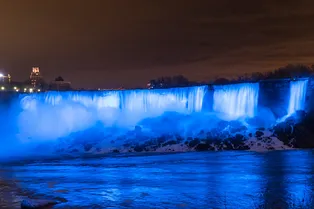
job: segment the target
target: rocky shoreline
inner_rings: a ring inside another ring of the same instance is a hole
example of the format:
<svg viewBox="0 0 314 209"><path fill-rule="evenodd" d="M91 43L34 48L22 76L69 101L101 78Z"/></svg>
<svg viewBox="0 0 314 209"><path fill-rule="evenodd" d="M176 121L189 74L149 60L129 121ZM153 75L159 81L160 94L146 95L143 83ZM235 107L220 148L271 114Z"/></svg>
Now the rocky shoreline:
<svg viewBox="0 0 314 209"><path fill-rule="evenodd" d="M95 130L90 130L92 133L88 140L85 139L86 133L76 134L76 139L61 139L58 144L54 147L55 151L59 153L79 153L92 154L115 153L131 153L154 152L178 152L201 151L245 150L257 151L280 150L285 150L301 148L314 148L314 131L314 114L300 111L273 126L268 128L260 127L251 128L238 121L220 121L216 129L214 128L209 131L201 131L192 137L191 136L185 137L175 133L153 137L146 135L144 130L140 126L136 126L134 130L129 132L124 136L120 136L115 138L110 136L104 137L103 133Z"/></svg>

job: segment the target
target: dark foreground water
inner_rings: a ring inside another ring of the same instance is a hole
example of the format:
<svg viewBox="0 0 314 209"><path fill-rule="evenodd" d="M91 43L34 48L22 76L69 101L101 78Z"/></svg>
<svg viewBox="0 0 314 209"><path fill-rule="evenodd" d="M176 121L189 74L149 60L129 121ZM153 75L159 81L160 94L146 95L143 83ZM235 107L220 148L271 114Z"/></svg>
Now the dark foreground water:
<svg viewBox="0 0 314 209"><path fill-rule="evenodd" d="M198 208L284 208L314 208L313 190L314 186L314 151L277 151L264 153L244 152L239 151L229 152L185 153L179 154L144 156L91 158L33 161L1 164L0 179L0 208L18 208L21 200L27 196L34 198L44 198L64 200L61 204L55 206L55 208Z"/></svg>

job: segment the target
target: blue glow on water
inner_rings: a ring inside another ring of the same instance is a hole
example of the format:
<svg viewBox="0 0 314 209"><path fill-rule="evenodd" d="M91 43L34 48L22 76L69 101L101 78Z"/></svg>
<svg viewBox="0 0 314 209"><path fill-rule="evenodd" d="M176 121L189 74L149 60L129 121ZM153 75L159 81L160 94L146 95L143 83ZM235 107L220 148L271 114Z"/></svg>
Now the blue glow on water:
<svg viewBox="0 0 314 209"><path fill-rule="evenodd" d="M258 83L245 83L241 84L225 85L221 86L221 85L214 86L214 96L213 111L220 112L226 114L232 118L247 117L254 117L255 115L258 103L259 85Z"/></svg>
<svg viewBox="0 0 314 209"><path fill-rule="evenodd" d="M300 80L298 81L291 81L290 84L290 96L288 110L288 115L290 115L294 113L295 111L300 110L304 110L305 107L306 93L307 88L308 80Z"/></svg>

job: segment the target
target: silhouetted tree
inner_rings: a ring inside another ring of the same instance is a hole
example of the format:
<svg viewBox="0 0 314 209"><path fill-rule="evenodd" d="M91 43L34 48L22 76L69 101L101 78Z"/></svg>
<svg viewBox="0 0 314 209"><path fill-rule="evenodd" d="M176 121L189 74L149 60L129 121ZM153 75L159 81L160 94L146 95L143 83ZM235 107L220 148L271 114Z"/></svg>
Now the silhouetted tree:
<svg viewBox="0 0 314 209"><path fill-rule="evenodd" d="M181 87L186 86L195 85L195 82L192 82L187 79L187 78L182 75L176 75L178 76L168 77L162 77L152 80L150 80L149 84L150 88L162 88L177 87Z"/></svg>
<svg viewBox="0 0 314 209"><path fill-rule="evenodd" d="M55 81L64 81L64 80L61 76L57 76L59 77L55 78Z"/></svg>
<svg viewBox="0 0 314 209"><path fill-rule="evenodd" d="M293 79L294 78L308 77L313 75L314 73L313 67L312 69L311 67L304 65L299 64L293 65L291 64L284 67L282 67L271 72L266 73L265 79L272 79L289 78Z"/></svg>
<svg viewBox="0 0 314 209"><path fill-rule="evenodd" d="M259 81L265 79L265 75L263 73L259 72L255 72L251 74L251 79L249 80L254 81Z"/></svg>
<svg viewBox="0 0 314 209"><path fill-rule="evenodd" d="M219 78L215 80L214 83L215 84L226 84L230 83L230 80L229 80L225 78Z"/></svg>

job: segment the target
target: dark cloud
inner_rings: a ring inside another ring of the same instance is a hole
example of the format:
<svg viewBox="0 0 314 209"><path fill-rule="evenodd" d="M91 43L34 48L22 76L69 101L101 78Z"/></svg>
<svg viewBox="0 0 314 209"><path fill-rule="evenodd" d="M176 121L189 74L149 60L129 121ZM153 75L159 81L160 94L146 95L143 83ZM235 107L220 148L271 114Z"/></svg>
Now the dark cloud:
<svg viewBox="0 0 314 209"><path fill-rule="evenodd" d="M239 74L247 72L269 70L290 63L300 63L311 64L314 55L312 51L314 43L314 2L305 0L295 1L235 1L231 0L209 1L188 1L160 0L156 1L138 0L88 0L49 0L43 1L37 0L0 0L0 68L6 68L15 78L20 80L27 77L32 65L40 65L42 71L48 80L60 75L70 80L77 86L91 87L128 86L144 85L147 80L156 76L176 74L183 74L197 80L205 80L219 75L226 76Z"/></svg>

